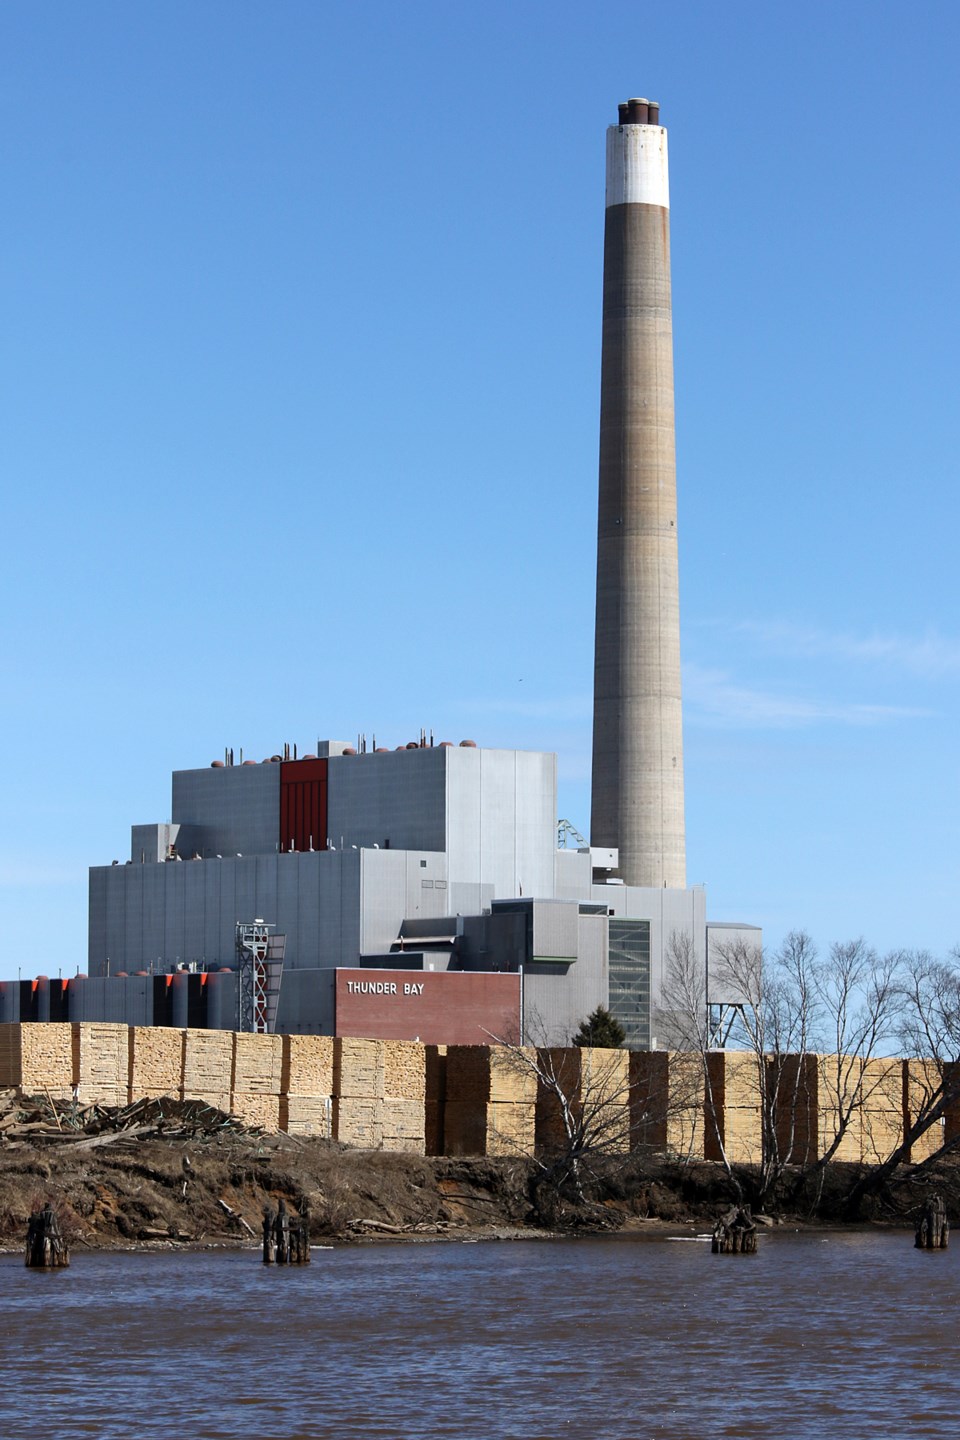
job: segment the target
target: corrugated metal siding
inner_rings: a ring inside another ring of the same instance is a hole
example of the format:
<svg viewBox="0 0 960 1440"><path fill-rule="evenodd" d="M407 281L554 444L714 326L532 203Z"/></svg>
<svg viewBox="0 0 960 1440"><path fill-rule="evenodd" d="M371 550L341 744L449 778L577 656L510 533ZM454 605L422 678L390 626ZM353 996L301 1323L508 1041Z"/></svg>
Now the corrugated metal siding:
<svg viewBox="0 0 960 1440"><path fill-rule="evenodd" d="M533 922L531 959L560 959L575 960L578 954L578 930L579 910L577 902L543 901L534 901L532 905Z"/></svg>
<svg viewBox="0 0 960 1440"><path fill-rule="evenodd" d="M173 975L155 976L153 982L153 1018L152 1023L157 1026L170 1027L174 1026L173 1009Z"/></svg>
<svg viewBox="0 0 960 1440"><path fill-rule="evenodd" d="M325 850L327 843L328 796L328 762L323 759L310 759L282 763L280 767L280 813L279 846L281 851Z"/></svg>
<svg viewBox="0 0 960 1440"><path fill-rule="evenodd" d="M15 1023L20 1021L20 982L12 981L0 982L0 1023Z"/></svg>

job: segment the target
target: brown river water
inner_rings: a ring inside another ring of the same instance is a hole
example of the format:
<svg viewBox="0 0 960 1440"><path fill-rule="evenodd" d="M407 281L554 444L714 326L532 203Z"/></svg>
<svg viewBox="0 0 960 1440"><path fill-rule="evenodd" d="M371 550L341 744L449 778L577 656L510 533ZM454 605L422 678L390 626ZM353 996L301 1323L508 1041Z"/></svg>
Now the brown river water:
<svg viewBox="0 0 960 1440"><path fill-rule="evenodd" d="M264 1268L255 1252L120 1254L75 1252L70 1270L50 1274L27 1271L17 1256L0 1257L0 1440L88 1437L232 1437L389 1440L608 1440L837 1437L960 1438L960 1243L948 1252L918 1253L908 1233L776 1233L764 1234L756 1257L713 1256L707 1243L644 1238L378 1245L315 1250L309 1268Z"/></svg>

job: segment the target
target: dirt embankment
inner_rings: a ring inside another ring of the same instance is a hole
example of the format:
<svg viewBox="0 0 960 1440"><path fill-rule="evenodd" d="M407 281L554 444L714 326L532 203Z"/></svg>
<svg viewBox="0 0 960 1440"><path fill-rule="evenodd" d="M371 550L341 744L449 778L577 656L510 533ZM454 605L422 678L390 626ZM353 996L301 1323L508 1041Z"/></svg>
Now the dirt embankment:
<svg viewBox="0 0 960 1440"><path fill-rule="evenodd" d="M165 1101L71 1118L54 1107L9 1106L0 1123L0 1247L20 1249L30 1213L51 1200L66 1235L74 1249L186 1244L251 1245L259 1240L263 1213L283 1199L290 1209L309 1214L312 1239L356 1239L385 1236L435 1237L562 1230L607 1230L663 1222L676 1226L708 1223L734 1198L730 1180L718 1166L638 1156L607 1166L588 1203L578 1205L543 1184L537 1166L525 1159L457 1160L354 1150L329 1141L256 1133L209 1107ZM950 1215L960 1217L960 1173L956 1162L950 1160L922 1173L906 1171L858 1218L905 1225L931 1188L944 1193ZM817 1218L834 1221L842 1217L842 1199L856 1174L854 1167L833 1168L820 1196ZM782 1214L791 1221L812 1219L807 1196ZM750 1174L741 1176L749 1196Z"/></svg>

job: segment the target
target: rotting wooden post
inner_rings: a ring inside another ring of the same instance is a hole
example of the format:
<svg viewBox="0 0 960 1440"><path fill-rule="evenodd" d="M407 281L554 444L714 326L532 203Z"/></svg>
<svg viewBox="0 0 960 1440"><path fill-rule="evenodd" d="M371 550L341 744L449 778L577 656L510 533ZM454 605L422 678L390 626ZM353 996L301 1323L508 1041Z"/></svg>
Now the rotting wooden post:
<svg viewBox="0 0 960 1440"><path fill-rule="evenodd" d="M310 1264L309 1231L309 1222L307 1217L302 1216L292 1219L290 1225L291 1246L290 1255L290 1263L303 1264Z"/></svg>
<svg viewBox="0 0 960 1440"><path fill-rule="evenodd" d="M943 1197L936 1193L929 1196L924 1206L917 1224L915 1238L915 1247L923 1249L947 1249L949 1240L949 1222Z"/></svg>
<svg viewBox="0 0 960 1440"><path fill-rule="evenodd" d="M274 1223L274 1233L277 1264L286 1264L290 1257L290 1218L283 1200L280 1199Z"/></svg>
<svg viewBox="0 0 960 1440"><path fill-rule="evenodd" d="M267 1265L272 1264L274 1259L273 1248L273 1242L275 1218L274 1213L266 1206L263 1213L262 1231L263 1251L263 1263Z"/></svg>
<svg viewBox="0 0 960 1440"><path fill-rule="evenodd" d="M718 1219L713 1230L711 1247L712 1253L735 1254L753 1254L757 1252L757 1227L753 1220L749 1206L734 1206Z"/></svg>
<svg viewBox="0 0 960 1440"><path fill-rule="evenodd" d="M29 1268L66 1268L69 1264L69 1251L63 1237L57 1217L48 1201L43 1208L30 1216L27 1231L25 1264Z"/></svg>

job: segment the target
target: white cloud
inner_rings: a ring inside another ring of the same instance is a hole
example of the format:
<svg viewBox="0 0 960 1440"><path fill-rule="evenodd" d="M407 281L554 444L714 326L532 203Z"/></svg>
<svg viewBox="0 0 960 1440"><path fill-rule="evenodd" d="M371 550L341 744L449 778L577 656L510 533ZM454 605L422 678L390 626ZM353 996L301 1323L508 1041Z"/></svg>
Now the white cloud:
<svg viewBox="0 0 960 1440"><path fill-rule="evenodd" d="M900 720L930 717L931 711L911 707L850 703L803 698L739 685L726 673L693 665L684 666L683 678L685 714L689 720L746 728L799 728L822 723L832 723L853 726L870 726Z"/></svg>
<svg viewBox="0 0 960 1440"><path fill-rule="evenodd" d="M960 641L930 632L921 637L875 634L858 636L849 632L833 633L783 622L747 622L736 624L735 629L757 639L768 649L784 656L874 663L929 677L960 673Z"/></svg>

